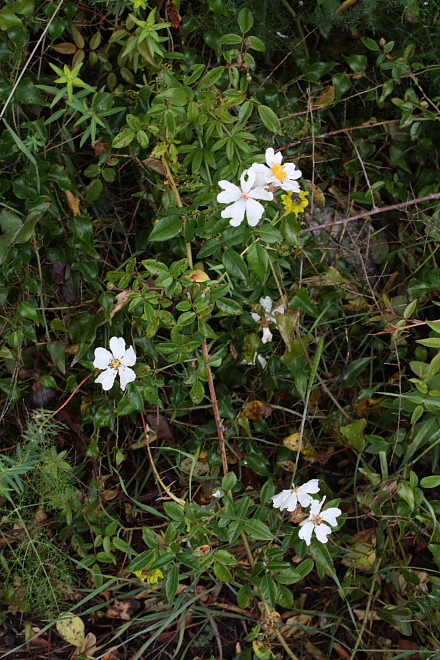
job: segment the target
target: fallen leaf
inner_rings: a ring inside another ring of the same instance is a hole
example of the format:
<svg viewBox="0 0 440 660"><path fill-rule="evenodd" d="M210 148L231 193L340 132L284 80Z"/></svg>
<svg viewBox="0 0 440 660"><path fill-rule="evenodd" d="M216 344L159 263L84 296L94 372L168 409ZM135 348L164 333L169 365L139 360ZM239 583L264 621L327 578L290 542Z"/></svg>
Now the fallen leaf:
<svg viewBox="0 0 440 660"><path fill-rule="evenodd" d="M334 651L336 651L339 655L341 659L342 660L350 660L351 656L351 653L349 652L338 643L334 643L333 646Z"/></svg>
<svg viewBox="0 0 440 660"><path fill-rule="evenodd" d="M173 441L173 434L168 420L165 416L157 414L148 414L147 419L148 423L152 429L154 429L158 439Z"/></svg>
<svg viewBox="0 0 440 660"><path fill-rule="evenodd" d="M400 637L397 648L400 650L414 650L416 651L420 649L420 646L415 642L401 638ZM420 655L419 653L415 653L407 656L408 660L419 660Z"/></svg>
<svg viewBox="0 0 440 660"><path fill-rule="evenodd" d="M53 265L51 269L51 277L52 281L58 284L63 284L67 278L66 277L66 272L69 265L66 261L56 261Z"/></svg>
<svg viewBox="0 0 440 660"><path fill-rule="evenodd" d="M80 199L75 197L72 192L67 190L68 191L64 191L67 201L69 207L74 217L75 217L81 214L80 208Z"/></svg>
<svg viewBox="0 0 440 660"><path fill-rule="evenodd" d="M61 618L57 621L56 626L57 631L59 634L67 643L80 648L82 647L85 639L85 633L84 635L85 627L81 618L69 612L65 613L61 614Z"/></svg>
<svg viewBox="0 0 440 660"><path fill-rule="evenodd" d="M381 620L377 613L373 611L371 611L370 613L369 611L367 618L369 622L370 623ZM354 614L358 617L359 620L363 621L366 617L366 612L365 610L357 609L353 609Z"/></svg>
<svg viewBox="0 0 440 660"><path fill-rule="evenodd" d="M94 654L96 653L97 649L97 641L96 637L93 633L89 632L86 636L84 640L82 648L78 650L78 654L84 654L88 658L94 658Z"/></svg>
<svg viewBox="0 0 440 660"><path fill-rule="evenodd" d="M136 612L141 606L138 600L131 600L123 601L115 600L106 610L105 616L109 618L125 620L130 620Z"/></svg>
<svg viewBox="0 0 440 660"><path fill-rule="evenodd" d="M247 418L253 420L258 420L269 417L273 411L273 408L268 404L262 401L255 400L246 404L243 410L243 415Z"/></svg>
<svg viewBox="0 0 440 660"><path fill-rule="evenodd" d="M166 172L162 162L160 159L150 157L146 159L141 161L144 166L150 169L152 169L161 174L165 176Z"/></svg>
<svg viewBox="0 0 440 660"><path fill-rule="evenodd" d="M127 306L130 302L129 295L133 292L124 290L116 295L114 304L110 312L110 318L112 318L120 311Z"/></svg>
<svg viewBox="0 0 440 660"><path fill-rule="evenodd" d="M314 204L320 208L325 208L325 196L321 189L316 185L313 184L311 180L306 180L307 187L310 193L312 192Z"/></svg>

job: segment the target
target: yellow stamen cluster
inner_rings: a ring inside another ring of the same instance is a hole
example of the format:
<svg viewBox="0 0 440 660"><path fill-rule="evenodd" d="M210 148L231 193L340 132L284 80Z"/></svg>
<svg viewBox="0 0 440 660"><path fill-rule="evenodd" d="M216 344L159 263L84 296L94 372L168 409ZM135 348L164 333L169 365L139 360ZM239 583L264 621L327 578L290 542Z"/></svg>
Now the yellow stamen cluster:
<svg viewBox="0 0 440 660"><path fill-rule="evenodd" d="M113 369L118 370L121 366L122 368L122 362L118 359L115 358L110 361L109 365L108 365L110 369Z"/></svg>
<svg viewBox="0 0 440 660"><path fill-rule="evenodd" d="M278 163L273 163L272 162L271 167L273 174L279 181L284 182L288 177L288 176L285 165L282 165Z"/></svg>
<svg viewBox="0 0 440 660"><path fill-rule="evenodd" d="M135 570L134 574L141 582L151 584L157 584L164 576L163 572L159 569L157 569L153 571L144 570L136 571Z"/></svg>
<svg viewBox="0 0 440 660"><path fill-rule="evenodd" d="M284 215L288 215L293 214L297 216L301 213L303 213L305 208L309 205L309 201L307 198L310 192L301 190L299 194L299 198L293 198L293 192L288 190L287 194L281 196L281 200L285 207L285 211Z"/></svg>

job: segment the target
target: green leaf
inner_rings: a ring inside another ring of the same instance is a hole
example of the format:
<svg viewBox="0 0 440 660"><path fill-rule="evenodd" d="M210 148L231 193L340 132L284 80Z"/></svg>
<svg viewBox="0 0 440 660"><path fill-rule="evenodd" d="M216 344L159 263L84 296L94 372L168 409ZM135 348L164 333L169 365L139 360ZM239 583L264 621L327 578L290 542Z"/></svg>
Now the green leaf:
<svg viewBox="0 0 440 660"><path fill-rule="evenodd" d="M162 219L154 225L153 231L151 233L148 240L151 241L166 241L178 235L182 229L183 226L181 218L178 216L171 215Z"/></svg>
<svg viewBox="0 0 440 660"><path fill-rule="evenodd" d="M280 572L276 577L277 582L281 584L288 585L295 584L303 579L313 570L314 566L314 561L311 559L307 559L302 562L294 569L289 568L289 569Z"/></svg>
<svg viewBox="0 0 440 660"><path fill-rule="evenodd" d="M254 21L252 12L248 8L244 7L239 13L237 17L237 21L241 31L244 33L248 32L252 28Z"/></svg>
<svg viewBox="0 0 440 660"><path fill-rule="evenodd" d="M47 349L52 358L53 361L56 367L64 374L66 373L65 358L65 347L58 342L52 342L47 345Z"/></svg>
<svg viewBox="0 0 440 660"><path fill-rule="evenodd" d="M32 237L38 217L35 213L31 213L24 222L14 213L2 207L0 214L0 226L3 233L0 239L0 265L4 260L9 250L13 245L27 242Z"/></svg>
<svg viewBox="0 0 440 660"><path fill-rule="evenodd" d="M91 203L95 202L101 195L103 191L104 187L102 181L99 179L94 179L90 185L87 191L87 202Z"/></svg>
<svg viewBox="0 0 440 660"><path fill-rule="evenodd" d="M417 343L430 348L440 348L440 338L428 338L426 339L420 340L416 340Z"/></svg>
<svg viewBox="0 0 440 660"><path fill-rule="evenodd" d="M364 72L367 66L367 57L364 55L354 55L349 57L344 56L344 58L352 70L357 73Z"/></svg>
<svg viewBox="0 0 440 660"><path fill-rule="evenodd" d="M112 148L124 148L130 144L134 138L135 134L134 130L124 129L115 137L112 144Z"/></svg>
<svg viewBox="0 0 440 660"><path fill-rule="evenodd" d="M10 6L4 6L0 12L0 30L6 30L13 26L23 26L21 21L16 14L12 11Z"/></svg>
<svg viewBox="0 0 440 660"><path fill-rule="evenodd" d="M244 532L252 538L256 540L276 540L274 536L267 525L261 521L256 519L252 519L250 520L246 520L243 525Z"/></svg>
<svg viewBox="0 0 440 660"><path fill-rule="evenodd" d="M258 111L259 115L264 124L267 129L274 133L281 133L281 125L280 121L273 110L267 106L263 105L258 105Z"/></svg>
<svg viewBox="0 0 440 660"><path fill-rule="evenodd" d="M363 38L361 39L363 43L368 49L372 51L379 52L380 48L377 42L370 38Z"/></svg>
<svg viewBox="0 0 440 660"><path fill-rule="evenodd" d="M241 45L242 41L242 37L239 35L232 33L230 33L223 36L219 39L219 43L222 45Z"/></svg>
<svg viewBox="0 0 440 660"><path fill-rule="evenodd" d="M166 584L165 586L166 590L166 594L169 605L172 605L174 599L177 592L179 581L179 570L177 565L173 565L166 575Z"/></svg>
<svg viewBox="0 0 440 660"><path fill-rule="evenodd" d="M240 608L244 609L244 610L248 608L252 602L255 596L254 592L252 587L248 584L242 586L239 590L237 594L237 602Z"/></svg>
<svg viewBox="0 0 440 660"><path fill-rule="evenodd" d="M260 280L264 281L268 272L269 260L267 252L259 242L257 242L250 246L247 252L247 259L249 266L254 273L260 278Z"/></svg>
<svg viewBox="0 0 440 660"><path fill-rule="evenodd" d="M222 581L228 583L232 582L233 581L233 577L231 573L227 567L220 563L216 562L215 561L214 568L214 572L216 576L217 577Z"/></svg>
<svg viewBox="0 0 440 660"><path fill-rule="evenodd" d="M236 252L232 249L229 249L223 253L222 262L229 274L233 277L241 278L246 281L249 279L249 273L245 263L241 256Z"/></svg>
<svg viewBox="0 0 440 660"><path fill-rule="evenodd" d="M366 419L361 419L346 426L340 428L341 433L347 439L347 444L355 448L360 453L365 443L364 431L366 424Z"/></svg>
<svg viewBox="0 0 440 660"><path fill-rule="evenodd" d="M198 89L201 90L207 89L215 84L224 73L225 67L221 66L213 69L204 76L199 82L197 86ZM241 43L241 38L240 41Z"/></svg>
<svg viewBox="0 0 440 660"><path fill-rule="evenodd" d="M24 16L28 17L33 15L35 7L35 4L34 0L15 0L12 6L13 11Z"/></svg>
<svg viewBox="0 0 440 660"><path fill-rule="evenodd" d="M203 383L199 380L196 380L193 385L190 391L190 395L191 399L195 405L196 405L200 404L203 399L205 394L204 389Z"/></svg>
<svg viewBox="0 0 440 660"><path fill-rule="evenodd" d="M169 88L161 94L160 93L159 97L165 97L169 101L171 105L178 107L182 107L186 105L188 101L188 99L185 93L182 89L176 88Z"/></svg>
<svg viewBox="0 0 440 660"><path fill-rule="evenodd" d="M230 299L224 298L219 298L216 302L218 309L222 312L229 314L238 315L243 313L242 307L235 301Z"/></svg>
<svg viewBox="0 0 440 660"><path fill-rule="evenodd" d="M237 478L234 472L230 472L224 476L222 482L222 489L225 491L233 490L232 489L235 485L237 482Z"/></svg>
<svg viewBox="0 0 440 660"><path fill-rule="evenodd" d="M26 301L24 301L18 304L18 311L20 315L33 321L38 325L40 322L39 314L37 309L35 305Z"/></svg>
<svg viewBox="0 0 440 660"><path fill-rule="evenodd" d="M257 37L253 36L250 36L245 39L245 43L246 47L251 48L259 52L264 52L266 51L266 47L263 41Z"/></svg>
<svg viewBox="0 0 440 660"><path fill-rule="evenodd" d="M420 482L420 486L424 488L435 488L439 486L440 484L440 476L430 476L423 478Z"/></svg>
<svg viewBox="0 0 440 660"><path fill-rule="evenodd" d="M346 74L342 73L337 73L332 76L332 83L335 90L336 101L338 101L342 98L343 94L351 89L352 85L350 78Z"/></svg>
<svg viewBox="0 0 440 660"><path fill-rule="evenodd" d="M228 12L222 0L208 0L208 5L211 11L222 14L226 16L228 16Z"/></svg>
<svg viewBox="0 0 440 660"><path fill-rule="evenodd" d="M270 605L274 607L277 594L277 589L276 584L273 578L270 574L265 574L261 580L259 588L262 597L264 601Z"/></svg>

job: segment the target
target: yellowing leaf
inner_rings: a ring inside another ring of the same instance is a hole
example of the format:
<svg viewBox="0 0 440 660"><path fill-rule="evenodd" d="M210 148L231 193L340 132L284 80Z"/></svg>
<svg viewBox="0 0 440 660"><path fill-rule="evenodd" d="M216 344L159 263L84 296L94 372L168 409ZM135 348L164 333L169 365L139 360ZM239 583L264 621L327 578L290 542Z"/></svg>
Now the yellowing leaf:
<svg viewBox="0 0 440 660"><path fill-rule="evenodd" d="M79 648L83 648L85 637L85 627L82 619L68 612L62 614L60 619L56 624L57 633L68 643Z"/></svg>
<svg viewBox="0 0 440 660"><path fill-rule="evenodd" d="M249 419L254 420L259 420L264 417L265 418L269 416L273 411L272 407L268 404L264 402L258 400L254 400L246 404L243 410L243 414Z"/></svg>
<svg viewBox="0 0 440 660"><path fill-rule="evenodd" d="M61 54L70 55L75 53L77 49L76 45L73 43L67 42L65 42L52 46L53 49Z"/></svg>
<svg viewBox="0 0 440 660"><path fill-rule="evenodd" d="M333 85L329 85L319 96L314 102L314 107L325 107L333 103L335 99L335 91Z"/></svg>
<svg viewBox="0 0 440 660"><path fill-rule="evenodd" d="M80 199L76 198L72 193L71 191L66 190L65 193L68 205L74 217L80 215Z"/></svg>
<svg viewBox="0 0 440 660"><path fill-rule="evenodd" d="M292 434L283 440L283 444L289 449L296 452L300 450L304 457L309 458L316 458L318 455L316 450L312 446L308 438L304 433L303 435L301 445L300 442L301 435L298 431L297 433Z"/></svg>
<svg viewBox="0 0 440 660"><path fill-rule="evenodd" d="M210 280L210 277L204 271L200 270L193 270L189 275L189 279L190 279L195 283L200 283L205 282Z"/></svg>
<svg viewBox="0 0 440 660"><path fill-rule="evenodd" d="M311 180L306 180L307 187L310 193L311 192L313 196L313 200L314 204L320 208L325 208L325 198L324 194L320 188L315 184L314 186Z"/></svg>

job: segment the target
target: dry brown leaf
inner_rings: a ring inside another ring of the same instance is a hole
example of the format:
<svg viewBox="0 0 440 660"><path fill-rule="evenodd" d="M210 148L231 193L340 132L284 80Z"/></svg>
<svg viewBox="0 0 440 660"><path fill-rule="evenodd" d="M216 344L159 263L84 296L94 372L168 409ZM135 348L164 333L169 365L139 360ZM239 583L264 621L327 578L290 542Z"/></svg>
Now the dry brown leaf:
<svg viewBox="0 0 440 660"><path fill-rule="evenodd" d="M74 217L75 217L81 214L80 207L80 199L75 197L71 191L66 190L65 193L68 205Z"/></svg>
<svg viewBox="0 0 440 660"><path fill-rule="evenodd" d="M247 418L253 420L258 420L269 417L273 411L272 407L268 404L262 401L255 400L246 404L243 410L243 415Z"/></svg>
<svg viewBox="0 0 440 660"><path fill-rule="evenodd" d="M344 648L338 643L334 643L333 648L339 655L341 659L342 660L350 660L351 656L351 653Z"/></svg>
<svg viewBox="0 0 440 660"><path fill-rule="evenodd" d="M127 306L130 302L129 295L133 292L124 290L119 293L115 296L115 302L110 312L110 318L112 318L120 311Z"/></svg>
<svg viewBox="0 0 440 660"><path fill-rule="evenodd" d="M357 609L353 609L353 611L359 620L362 621L366 618L366 612L365 610ZM368 613L368 617L367 618L370 624L374 621L379 621L381 620L377 613L373 611L372 611Z"/></svg>
<svg viewBox="0 0 440 660"><path fill-rule="evenodd" d="M109 618L118 619L129 621L133 617L134 611L138 609L138 607L134 607L134 603L132 600L123 601L115 600L106 610L105 616ZM138 605L138 601L134 601L137 603Z"/></svg>
<svg viewBox="0 0 440 660"><path fill-rule="evenodd" d="M164 440L171 441L173 440L173 436L171 428L167 418L165 416L157 414L147 414L147 420L149 425L155 432L158 438Z"/></svg>
<svg viewBox="0 0 440 660"><path fill-rule="evenodd" d="M309 439L304 433L301 441L301 433L297 432L290 435L283 440L283 444L290 450L295 452L300 451L303 456L307 459L312 459L317 457L317 451L313 448Z"/></svg>
<svg viewBox="0 0 440 660"><path fill-rule="evenodd" d="M157 172L165 176L166 172L162 162L160 159L150 157L146 159L141 161L144 166Z"/></svg>

